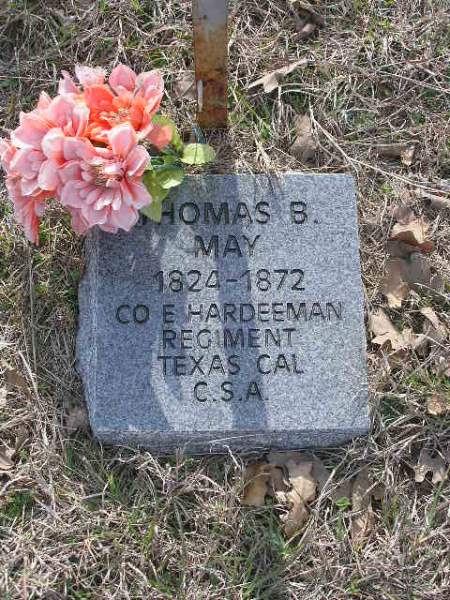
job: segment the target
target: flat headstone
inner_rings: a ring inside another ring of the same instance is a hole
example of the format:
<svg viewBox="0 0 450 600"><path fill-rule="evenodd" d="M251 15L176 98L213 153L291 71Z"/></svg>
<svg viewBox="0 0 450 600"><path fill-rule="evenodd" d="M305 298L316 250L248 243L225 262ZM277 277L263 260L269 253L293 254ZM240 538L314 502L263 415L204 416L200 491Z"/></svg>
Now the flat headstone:
<svg viewBox="0 0 450 600"><path fill-rule="evenodd" d="M367 432L368 422L363 294L360 272L356 201L352 177L341 175L306 175L290 173L276 176L243 174L190 176L164 206L163 223L141 222L129 233L110 234L95 230L86 241L87 269L80 287L80 318L77 354L94 435L103 443L144 446L159 454L181 448L190 453L335 445Z"/></svg>

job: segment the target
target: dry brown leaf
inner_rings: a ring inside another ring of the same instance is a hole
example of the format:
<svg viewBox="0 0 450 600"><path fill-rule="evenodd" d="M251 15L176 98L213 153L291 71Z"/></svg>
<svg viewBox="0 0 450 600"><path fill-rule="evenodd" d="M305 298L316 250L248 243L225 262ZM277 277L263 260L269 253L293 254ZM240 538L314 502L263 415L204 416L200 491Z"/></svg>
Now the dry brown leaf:
<svg viewBox="0 0 450 600"><path fill-rule="evenodd" d="M312 465L312 470L311 474L317 485L317 493L320 493L327 483L330 477L330 473L323 463L317 456L311 455Z"/></svg>
<svg viewBox="0 0 450 600"><path fill-rule="evenodd" d="M414 160L414 158L416 150L416 145L414 144L409 144L401 151L400 155L402 163L406 166L411 166Z"/></svg>
<svg viewBox="0 0 450 600"><path fill-rule="evenodd" d="M446 348L440 348L437 354L434 358L434 363L431 370L435 374L439 377L450 377L450 350Z"/></svg>
<svg viewBox="0 0 450 600"><path fill-rule="evenodd" d="M193 71L184 71L174 80L173 87L174 92L176 96L190 100L196 100L195 80L195 76Z"/></svg>
<svg viewBox="0 0 450 600"><path fill-rule="evenodd" d="M298 8L300 13L302 17L310 18L313 22L320 26L324 25L324 17L317 13L315 9L310 2L305 1L301 0L289 0L290 8L293 9Z"/></svg>
<svg viewBox="0 0 450 600"><path fill-rule="evenodd" d="M416 349L421 356L426 356L429 352L438 350L438 355L442 354L442 351L445 352L444 341L446 340L448 333L446 326L440 321L434 311L429 307L425 307L420 311L426 318L423 324L422 330L423 332L420 343ZM436 355L434 358L439 358Z"/></svg>
<svg viewBox="0 0 450 600"><path fill-rule="evenodd" d="M391 308L400 308L404 299L406 299L410 291L410 287L408 283L403 280L404 267L402 259L391 259L386 262L386 272L381 284L381 293L386 297L388 304Z"/></svg>
<svg viewBox="0 0 450 600"><path fill-rule="evenodd" d="M434 310L431 307L427 306L420 309L420 313L428 319L431 323L435 329L439 329L441 325L440 321Z"/></svg>
<svg viewBox="0 0 450 600"><path fill-rule="evenodd" d="M16 388L22 390L28 390L28 385L27 381L20 372L13 368L6 367L5 372L5 381L8 387Z"/></svg>
<svg viewBox="0 0 450 600"><path fill-rule="evenodd" d="M267 73L260 78L250 84L247 89L250 89L259 85L263 85L264 92L269 93L280 86L284 77L299 67L304 67L312 62L308 59L301 59Z"/></svg>
<svg viewBox="0 0 450 600"><path fill-rule="evenodd" d="M87 411L85 406L79 405L73 405L70 409L67 414L66 421L66 427L71 434L78 430L83 431L89 431L89 420Z"/></svg>
<svg viewBox="0 0 450 600"><path fill-rule="evenodd" d="M352 517L350 530L353 545L358 545L362 540L368 536L373 527L374 521L374 517L371 502L371 498L372 494L370 490L371 486L367 469L363 469L357 476L353 483L352 490L352 511L358 513Z"/></svg>
<svg viewBox="0 0 450 600"><path fill-rule="evenodd" d="M296 137L290 149L291 154L303 163L314 158L315 152L317 146L312 134L312 130L311 121L308 115L298 115L295 120Z"/></svg>
<svg viewBox="0 0 450 600"><path fill-rule="evenodd" d="M286 463L291 460L295 462L301 462L304 458L305 455L303 453L296 451L283 452L271 451L267 456L267 461L272 465L279 467L285 467Z"/></svg>
<svg viewBox="0 0 450 600"><path fill-rule="evenodd" d="M289 475L289 480L297 494L306 502L312 501L315 497L316 493L316 483L311 474L313 465L311 461L306 461L298 463L293 460L289 460L286 464Z"/></svg>
<svg viewBox="0 0 450 600"><path fill-rule="evenodd" d="M430 200L431 207L438 209L450 209L450 196L448 195L442 196L430 193L424 190L420 190L420 196L425 199Z"/></svg>
<svg viewBox="0 0 450 600"><path fill-rule="evenodd" d="M426 449L422 449L419 456L418 462L414 469L415 473L415 481L420 483L424 481L426 476L430 472L432 472L432 483L435 484L443 481L446 477L446 465L444 460L439 456L433 458Z"/></svg>
<svg viewBox="0 0 450 600"><path fill-rule="evenodd" d="M438 276L432 274L430 266L426 258L419 252L415 251L406 258L389 258L386 264L386 272L381 284L381 292L386 296L389 306L393 308L399 308L402 302L407 296L410 289L419 290L423 288L431 290L440 291L443 286L442 279Z"/></svg>
<svg viewBox="0 0 450 600"><path fill-rule="evenodd" d="M14 467L14 463L12 459L14 452L9 449L4 447L3 449L0 449L0 474L9 471Z"/></svg>
<svg viewBox="0 0 450 600"><path fill-rule="evenodd" d="M378 155L387 158L400 159L405 166L411 166L412 162L413 162L416 148L416 144L408 142L401 142L395 143L381 144L376 146L375 149L377 151Z"/></svg>
<svg viewBox="0 0 450 600"><path fill-rule="evenodd" d="M412 253L417 252L417 247L401 241L388 240L386 247L387 254L389 254L391 258L408 258Z"/></svg>
<svg viewBox="0 0 450 600"><path fill-rule="evenodd" d="M411 329L406 328L400 333L393 324L382 308L375 312L369 315L369 328L375 336L372 340L372 343L381 346L389 343L393 351L395 352L409 348L414 348L421 338L413 333Z"/></svg>
<svg viewBox="0 0 450 600"><path fill-rule="evenodd" d="M245 483L243 496L242 500L242 504L246 506L264 506L265 498L268 492L268 485L270 474L270 466L266 463L261 461L248 465L245 471L244 476Z"/></svg>
<svg viewBox="0 0 450 600"><path fill-rule="evenodd" d="M410 222L415 219L415 214L412 209L408 206L401 205L397 205L392 208L392 215L393 219L399 223L406 224Z"/></svg>
<svg viewBox="0 0 450 600"><path fill-rule="evenodd" d="M281 517L281 518L284 523L284 532L286 537L290 538L302 529L308 520L309 516L309 512L302 498L297 494L295 490L292 490L286 494L287 501L291 506L289 512Z"/></svg>
<svg viewBox="0 0 450 600"><path fill-rule="evenodd" d="M331 498L333 502L337 502L340 498L351 498L352 486L352 480L347 480L340 483L336 488L332 490L331 494Z"/></svg>
<svg viewBox="0 0 450 600"><path fill-rule="evenodd" d="M402 241L413 246L417 246L422 252L427 253L432 251L434 247L433 243L426 238L429 227L429 225L422 216L406 221L398 222L393 226L390 237L391 240L397 240Z"/></svg>
<svg viewBox="0 0 450 600"><path fill-rule="evenodd" d="M289 490L289 486L285 479L283 469L280 467L272 465L269 465L270 469L270 491L276 498L278 493L285 493Z"/></svg>
<svg viewBox="0 0 450 600"><path fill-rule="evenodd" d="M427 400L427 412L432 415L437 416L444 414L450 411L450 399L446 397L443 393L433 393Z"/></svg>

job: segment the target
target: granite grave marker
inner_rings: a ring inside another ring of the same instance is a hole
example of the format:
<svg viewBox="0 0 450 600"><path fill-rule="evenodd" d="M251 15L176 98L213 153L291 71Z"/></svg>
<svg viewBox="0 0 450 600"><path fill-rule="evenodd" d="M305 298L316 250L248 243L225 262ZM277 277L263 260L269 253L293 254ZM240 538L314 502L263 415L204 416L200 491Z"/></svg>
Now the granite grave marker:
<svg viewBox="0 0 450 600"><path fill-rule="evenodd" d="M165 203L162 223L142 222L129 232L112 235L96 230L86 240L87 269L80 287L80 317L77 356L94 434L100 441L144 446L157 453L173 452L178 447L192 453L271 448L284 449L338 444L368 431L368 422L363 297L360 272L355 191L352 178L344 175L307 175L290 173L274 176L245 174L189 176L175 195Z"/></svg>

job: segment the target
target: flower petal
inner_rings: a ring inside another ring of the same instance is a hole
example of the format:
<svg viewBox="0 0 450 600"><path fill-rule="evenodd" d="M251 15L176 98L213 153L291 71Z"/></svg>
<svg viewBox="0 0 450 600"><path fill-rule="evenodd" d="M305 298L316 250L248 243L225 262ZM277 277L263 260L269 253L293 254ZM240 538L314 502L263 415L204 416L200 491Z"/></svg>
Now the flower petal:
<svg viewBox="0 0 450 600"><path fill-rule="evenodd" d="M110 130L108 134L109 143L112 149L113 153L125 159L137 144L137 139L135 131L129 123L125 123L117 126Z"/></svg>
<svg viewBox="0 0 450 600"><path fill-rule="evenodd" d="M77 180L71 180L65 183L61 191L60 199L63 206L78 208L82 209L85 204L85 202L80 194L80 189Z"/></svg>
<svg viewBox="0 0 450 600"><path fill-rule="evenodd" d="M171 142L172 138L172 129L169 125L162 126L158 126L154 125L153 127L147 135L146 139L159 150L163 149L166 146Z"/></svg>
<svg viewBox="0 0 450 600"><path fill-rule="evenodd" d="M47 160L42 163L39 173L38 180L39 187L44 190L52 191L56 190L60 183L60 179L58 173L58 165L55 161Z"/></svg>
<svg viewBox="0 0 450 600"><path fill-rule="evenodd" d="M24 113L20 113L20 126L12 132L11 137L14 144L19 147L23 147L30 146L36 149L40 149L42 139L51 126L46 119L36 112Z"/></svg>
<svg viewBox="0 0 450 600"><path fill-rule="evenodd" d="M136 90L143 95L146 100L153 98L157 98L161 99L164 91L164 83L160 71L156 70L141 73L137 78L136 83Z"/></svg>
<svg viewBox="0 0 450 600"><path fill-rule="evenodd" d="M61 72L63 78L59 80L58 90L58 94L78 94L79 90L69 73L66 70Z"/></svg>
<svg viewBox="0 0 450 600"><path fill-rule="evenodd" d="M40 94L37 106L38 111L39 110L45 110L49 105L51 101L51 97L44 91L43 90Z"/></svg>
<svg viewBox="0 0 450 600"><path fill-rule="evenodd" d="M81 235L86 233L89 228L89 224L83 216L81 210L71 207L67 207L71 215L71 226L75 232Z"/></svg>
<svg viewBox="0 0 450 600"><path fill-rule="evenodd" d="M137 221L139 216L137 211L134 207L128 206L122 202L118 210L111 210L110 215L108 220L108 224L110 224L126 231L128 231L135 225Z"/></svg>
<svg viewBox="0 0 450 600"><path fill-rule="evenodd" d="M46 157L52 159L57 162L61 162L63 160L64 156L63 152L65 136L60 128L53 128L47 132L42 141L42 150Z"/></svg>
<svg viewBox="0 0 450 600"><path fill-rule="evenodd" d="M84 91L84 95L87 106L96 113L105 111L109 112L113 110L114 93L105 85L89 85Z"/></svg>
<svg viewBox="0 0 450 600"><path fill-rule="evenodd" d="M125 168L127 169L126 174L128 178L140 177L143 173L146 167L150 161L150 157L147 151L141 146L137 146L129 153L125 163Z"/></svg>
<svg viewBox="0 0 450 600"><path fill-rule="evenodd" d="M74 108L72 116L73 129L72 133L76 136L82 136L84 133L87 127L89 119L90 111L87 105L83 104L77 104Z"/></svg>
<svg viewBox="0 0 450 600"><path fill-rule="evenodd" d="M137 76L135 72L129 67L123 64L119 64L118 66L114 68L110 75L108 80L109 84L114 91L118 94L124 89L130 91L130 92L134 90Z"/></svg>
<svg viewBox="0 0 450 600"><path fill-rule="evenodd" d="M126 184L128 194L130 195L133 206L137 209L139 209L146 206L152 202L152 197L146 187L142 182L134 180L134 181L126 179L121 183ZM122 187L123 192L126 190L124 185L120 187Z"/></svg>
<svg viewBox="0 0 450 600"><path fill-rule="evenodd" d="M76 65L75 69L75 73L78 80L83 86L89 86L97 84L103 84L105 75L105 71L100 67L93 67L78 65Z"/></svg>
<svg viewBox="0 0 450 600"><path fill-rule="evenodd" d="M64 160L88 160L95 155L95 149L88 140L84 139L77 138L71 137L65 137L63 147Z"/></svg>

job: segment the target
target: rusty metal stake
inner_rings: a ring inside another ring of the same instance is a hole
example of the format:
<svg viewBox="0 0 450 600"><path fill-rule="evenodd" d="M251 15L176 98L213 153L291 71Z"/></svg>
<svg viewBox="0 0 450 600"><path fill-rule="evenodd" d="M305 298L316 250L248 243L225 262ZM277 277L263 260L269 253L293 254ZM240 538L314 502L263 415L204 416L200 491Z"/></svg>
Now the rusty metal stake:
<svg viewBox="0 0 450 600"><path fill-rule="evenodd" d="M193 21L194 43L195 69L198 114L197 115L198 124L203 128L227 128L227 60L228 56L227 47L228 42L227 29L227 0L193 0Z"/></svg>

